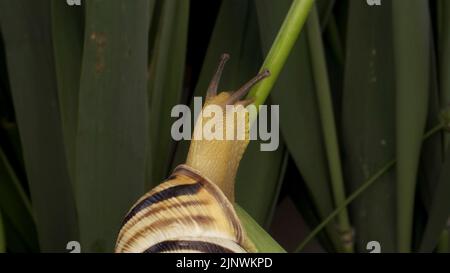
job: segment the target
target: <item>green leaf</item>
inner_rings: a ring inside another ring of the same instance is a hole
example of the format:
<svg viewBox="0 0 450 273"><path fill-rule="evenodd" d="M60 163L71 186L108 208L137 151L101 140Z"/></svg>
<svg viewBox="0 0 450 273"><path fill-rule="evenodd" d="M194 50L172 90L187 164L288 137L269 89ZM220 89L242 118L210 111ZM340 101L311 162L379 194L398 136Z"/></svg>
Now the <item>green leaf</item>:
<svg viewBox="0 0 450 273"><path fill-rule="evenodd" d="M261 227L258 224L246 211L239 206L235 205L236 212L250 240L254 243L256 248L257 248L258 252L265 253L284 253L286 252L267 232Z"/></svg>
<svg viewBox="0 0 450 273"><path fill-rule="evenodd" d="M31 193L31 198L36 219L40 244L43 251L63 251L68 241L77 239L77 224L74 200L68 172L64 149L58 102L53 54L51 20L51 4L50 0L40 1L33 1L19 0L14 2L4 0L0 2L0 17L4 39L11 91L22 143L25 165Z"/></svg>
<svg viewBox="0 0 450 273"><path fill-rule="evenodd" d="M342 133L343 153L345 157L344 166L348 192L353 192L376 171L395 156L395 124L393 118L395 114L395 99L392 39L392 9L389 2L375 8L369 8L364 1L349 1L346 49L346 59L342 105ZM378 240L383 247L383 251L390 252L395 251L395 194L395 177L392 171L385 175L363 195L351 205L352 224L354 224L356 249L361 252L366 252L366 245L369 241Z"/></svg>
<svg viewBox="0 0 450 273"><path fill-rule="evenodd" d="M20 240L24 242L25 248L31 251L38 251L39 247L38 246L36 230L30 202L24 192L11 166L2 149L0 147L0 209L3 213L3 219L7 219L11 224L11 228L15 230L20 238ZM5 225L5 230L7 230L9 226Z"/></svg>
<svg viewBox="0 0 450 273"><path fill-rule="evenodd" d="M171 114L172 107L180 103L182 93L185 68L185 59L187 44L187 39L189 12L189 1L168 0L162 2L162 8L155 40L154 51L152 54L150 66L149 91L149 107L150 111L149 120L150 139L149 156L149 177L147 180L146 188L151 188L157 185L167 177L169 170L171 161L174 151L174 142L171 136L171 128L173 121Z"/></svg>
<svg viewBox="0 0 450 273"><path fill-rule="evenodd" d="M52 18L52 29L54 54L58 91L58 95L65 147L66 156L72 181L74 177L76 136L78 113L78 101L81 64L83 45L83 7L70 6L64 1L56 0L52 0L52 8L51 12Z"/></svg>
<svg viewBox="0 0 450 273"><path fill-rule="evenodd" d="M394 55L396 82L396 150L398 161L396 170L397 174L397 247L399 252L410 252L412 245L412 229L416 178L422 143L422 137L425 127L429 93L430 75L431 31L428 1L424 0L397 0L392 2L393 8Z"/></svg>
<svg viewBox="0 0 450 273"><path fill-rule="evenodd" d="M441 14L441 18L440 22L441 30L438 34L438 55L439 75L440 97L441 107L450 107L450 77L447 75L450 75L450 35L447 34L450 33L450 2L445 0L439 0L438 12ZM450 134L445 135L445 143L446 149L450 144Z"/></svg>
<svg viewBox="0 0 450 273"><path fill-rule="evenodd" d="M112 251L121 220L131 205L144 191L148 112L146 82L147 84L147 74L149 19L149 2L144 0L128 1L112 0L91 0L86 3L86 26L79 99L76 174L76 194L80 225L81 243L85 252L97 252Z"/></svg>
<svg viewBox="0 0 450 273"><path fill-rule="evenodd" d="M429 212L428 220L420 247L420 252L432 252L437 245L438 240L442 232L448 224L450 213L450 198L448 198L448 194L450 191L450 148L448 148L445 157L446 159L441 169L438 182L435 188Z"/></svg>
<svg viewBox="0 0 450 273"><path fill-rule="evenodd" d="M316 99L307 43L306 35L301 34L288 58L270 95L272 103L280 105L280 128L287 147L307 184L319 213L320 217L326 217L332 210L333 206L330 188L327 162L323 145L322 133ZM272 5L272 1L260 0L255 2L258 14L263 53L268 52L289 8L290 0L277 1L278 5ZM330 225L329 236L335 234Z"/></svg>

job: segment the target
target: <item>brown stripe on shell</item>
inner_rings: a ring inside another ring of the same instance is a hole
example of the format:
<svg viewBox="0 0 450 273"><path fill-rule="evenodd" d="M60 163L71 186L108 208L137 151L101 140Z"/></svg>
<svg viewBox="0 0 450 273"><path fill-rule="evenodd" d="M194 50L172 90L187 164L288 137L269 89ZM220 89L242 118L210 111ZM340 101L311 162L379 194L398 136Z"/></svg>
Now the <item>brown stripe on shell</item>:
<svg viewBox="0 0 450 273"><path fill-rule="evenodd" d="M126 216L123 221L122 226L123 226L132 218L138 213L143 210L150 206L168 199L177 197L183 195L193 195L199 192L202 186L200 183L195 183L193 184L185 184L173 186L168 188L161 191L156 192L141 201L134 206Z"/></svg>
<svg viewBox="0 0 450 273"><path fill-rule="evenodd" d="M132 237L128 239L123 248L126 249L126 245L132 245L142 238L145 238L145 234L152 230L156 230L162 227L163 228L166 226L179 222L187 222L191 221L193 222L200 223L203 225L208 226L212 224L214 219L208 216L200 216L196 215L194 216L188 216L181 218L174 218L160 219L149 225L144 227L135 233Z"/></svg>
<svg viewBox="0 0 450 273"><path fill-rule="evenodd" d="M181 164L176 167L173 173L174 175L181 174L190 177L195 180L202 184L205 189L215 198L220 205L227 217L231 221L233 228L236 232L236 239L239 244L243 244L243 231L239 220L230 201L226 198L222 191L214 184L206 178L197 173L196 170L184 164Z"/></svg>
<svg viewBox="0 0 450 273"><path fill-rule="evenodd" d="M178 250L189 251L189 250L196 251L204 253L235 253L232 250L217 244L209 242L202 241L184 240L168 240L156 244L143 251L143 253L154 253L169 252L173 252Z"/></svg>
<svg viewBox="0 0 450 273"><path fill-rule="evenodd" d="M183 202L166 205L161 204L155 208L148 208L146 212L136 216L130 219L122 228L120 232L119 237L117 241L120 241L123 237L134 225L126 225L131 222L135 223L139 223L142 219L149 217L150 215L173 209L177 209L185 207L198 206L206 206L210 203L209 202L205 200L194 200L190 201L183 201Z"/></svg>

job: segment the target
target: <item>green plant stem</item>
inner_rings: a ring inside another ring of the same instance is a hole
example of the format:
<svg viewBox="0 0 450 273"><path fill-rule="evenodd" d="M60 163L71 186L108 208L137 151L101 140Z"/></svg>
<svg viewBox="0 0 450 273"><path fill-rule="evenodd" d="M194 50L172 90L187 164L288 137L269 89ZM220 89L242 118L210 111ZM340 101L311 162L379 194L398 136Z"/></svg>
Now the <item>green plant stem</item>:
<svg viewBox="0 0 450 273"><path fill-rule="evenodd" d="M336 130L335 120L327 70L319 19L317 8L313 6L310 17L307 24L307 31L309 47L311 55L311 61L315 83L315 87L317 94L317 100L319 108L321 123L325 145L331 179L332 190L336 207L340 207L345 201L345 192L339 148ZM344 207L338 214L338 223L339 233L344 235L342 239L342 245L345 252L353 252L353 241L351 237L352 229L347 211ZM349 234L351 238L344 238Z"/></svg>
<svg viewBox="0 0 450 273"><path fill-rule="evenodd" d="M253 87L246 98L254 98L254 104L257 108L264 103L279 75L297 39L308 16L310 10L315 0L294 0L277 36L260 70L267 69L271 72L271 76Z"/></svg>
<svg viewBox="0 0 450 273"><path fill-rule="evenodd" d="M397 161L396 159L392 159L383 166L356 190L345 200L345 202L338 207L324 220L304 239L296 249L295 252L300 252L320 231L335 217L353 201L372 185L381 177L389 171L395 165ZM423 141L427 139L436 133L442 130L446 126L442 123L437 125L425 133L423 137Z"/></svg>

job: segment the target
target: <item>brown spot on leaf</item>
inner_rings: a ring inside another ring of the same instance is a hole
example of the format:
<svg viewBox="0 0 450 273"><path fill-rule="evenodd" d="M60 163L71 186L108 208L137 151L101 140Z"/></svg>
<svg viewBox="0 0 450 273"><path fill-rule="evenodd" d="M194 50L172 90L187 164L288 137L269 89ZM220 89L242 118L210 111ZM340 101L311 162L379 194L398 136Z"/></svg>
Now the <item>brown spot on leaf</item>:
<svg viewBox="0 0 450 273"><path fill-rule="evenodd" d="M95 69L97 73L99 73L103 72L105 68L105 64L104 53L107 41L105 34L100 32L92 32L90 36L91 41L93 41L95 45L96 51L96 58Z"/></svg>

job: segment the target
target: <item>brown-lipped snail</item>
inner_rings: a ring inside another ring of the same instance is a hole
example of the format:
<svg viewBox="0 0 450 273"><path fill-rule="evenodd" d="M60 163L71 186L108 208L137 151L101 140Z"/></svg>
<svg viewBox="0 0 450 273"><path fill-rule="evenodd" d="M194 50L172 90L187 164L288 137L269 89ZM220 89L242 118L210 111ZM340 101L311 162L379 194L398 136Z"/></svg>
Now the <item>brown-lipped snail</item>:
<svg viewBox="0 0 450 273"><path fill-rule="evenodd" d="M115 251L120 253L125 252L145 253L160 252L192 252L227 253L256 252L256 248L247 236L243 227L233 207L234 199L234 186L236 173L241 159L249 142L249 126L248 113L244 112L245 118L245 138L220 140L192 139L185 164L177 166L167 180L144 195L134 204L125 217L117 239ZM270 75L269 70L264 70L235 92L223 92L217 93L218 86L225 64L229 58L229 54L223 54L218 67L210 83L202 110L209 105L216 105L224 109L228 105L241 105L237 111L247 111L245 107L253 101L243 99L253 85ZM194 129L194 136L206 122L205 117L200 114ZM223 111L222 121L224 131L230 130L229 125L225 120L230 117L227 111Z"/></svg>

